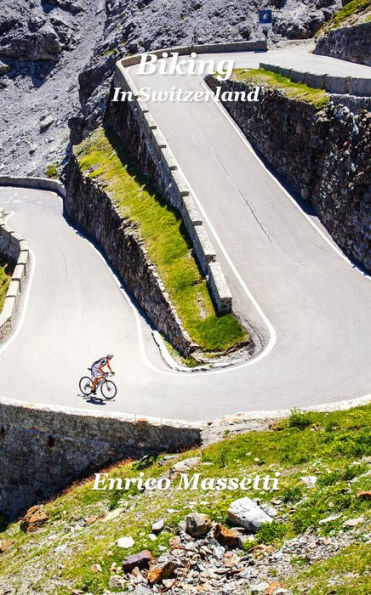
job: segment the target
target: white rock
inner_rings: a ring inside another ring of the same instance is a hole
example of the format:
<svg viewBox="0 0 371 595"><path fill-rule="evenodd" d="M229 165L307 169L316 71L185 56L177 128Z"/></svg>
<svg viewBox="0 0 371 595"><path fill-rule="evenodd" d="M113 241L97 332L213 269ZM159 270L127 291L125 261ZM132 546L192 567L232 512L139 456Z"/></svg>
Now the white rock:
<svg viewBox="0 0 371 595"><path fill-rule="evenodd" d="M133 547L133 546L135 542L133 538L131 537L120 537L122 538L118 538L116 543L118 547L127 549Z"/></svg>
<svg viewBox="0 0 371 595"><path fill-rule="evenodd" d="M333 521L338 519L343 515L339 514L335 514L337 515L332 515L323 519L322 518L319 522L319 525L322 525Z"/></svg>
<svg viewBox="0 0 371 595"><path fill-rule="evenodd" d="M247 497L243 497L233 502L229 508L228 513L229 518L233 523L246 529L251 532L257 532L264 523L272 523L272 518L265 513L254 501Z"/></svg>
<svg viewBox="0 0 371 595"><path fill-rule="evenodd" d="M200 457L190 457L190 458L182 460L176 463L172 466L171 472L174 473L184 473L188 471L197 466L200 462Z"/></svg>
<svg viewBox="0 0 371 595"><path fill-rule="evenodd" d="M163 530L164 526L164 522L163 519L161 519L156 522L152 523L152 529L153 533L159 533Z"/></svg>
<svg viewBox="0 0 371 595"><path fill-rule="evenodd" d="M308 488L313 489L317 481L317 477L308 475L309 476L302 476L300 479L301 483L305 484Z"/></svg>
<svg viewBox="0 0 371 595"><path fill-rule="evenodd" d="M251 595L257 595L261 593L266 593L267 590L269 586L269 583L265 582L262 582L258 584L253 586L250 586L251 591Z"/></svg>
<svg viewBox="0 0 371 595"><path fill-rule="evenodd" d="M362 517L357 517L359 518L350 519L346 521L343 523L343 527L355 527L362 523L364 520L364 518Z"/></svg>
<svg viewBox="0 0 371 595"><path fill-rule="evenodd" d="M108 522L118 517L124 512L124 508L117 508L113 510L107 513L107 515L101 520L104 522Z"/></svg>
<svg viewBox="0 0 371 595"><path fill-rule="evenodd" d="M42 132L49 128L54 121L54 119L49 115L50 116L46 116L40 120L40 132Z"/></svg>

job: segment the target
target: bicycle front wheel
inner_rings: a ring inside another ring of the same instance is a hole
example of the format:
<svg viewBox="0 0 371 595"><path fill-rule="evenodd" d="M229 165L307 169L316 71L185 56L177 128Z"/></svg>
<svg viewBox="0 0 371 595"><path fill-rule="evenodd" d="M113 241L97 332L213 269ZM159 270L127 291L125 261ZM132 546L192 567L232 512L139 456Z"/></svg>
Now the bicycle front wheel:
<svg viewBox="0 0 371 595"><path fill-rule="evenodd" d="M114 382L110 380L105 380L101 385L101 392L104 398L107 400L113 399L116 396L117 392L117 388Z"/></svg>
<svg viewBox="0 0 371 595"><path fill-rule="evenodd" d="M92 390L92 381L90 377L85 376L80 379L79 386L80 390L83 395L88 396L91 394Z"/></svg>

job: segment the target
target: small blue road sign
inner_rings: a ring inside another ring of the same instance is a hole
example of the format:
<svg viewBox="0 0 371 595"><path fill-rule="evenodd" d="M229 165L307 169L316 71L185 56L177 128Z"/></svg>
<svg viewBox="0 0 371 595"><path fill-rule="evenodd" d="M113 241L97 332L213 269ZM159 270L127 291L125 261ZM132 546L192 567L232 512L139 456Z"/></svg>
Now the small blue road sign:
<svg viewBox="0 0 371 595"><path fill-rule="evenodd" d="M267 9L263 10L259 10L259 25L270 26L272 25L272 9Z"/></svg>

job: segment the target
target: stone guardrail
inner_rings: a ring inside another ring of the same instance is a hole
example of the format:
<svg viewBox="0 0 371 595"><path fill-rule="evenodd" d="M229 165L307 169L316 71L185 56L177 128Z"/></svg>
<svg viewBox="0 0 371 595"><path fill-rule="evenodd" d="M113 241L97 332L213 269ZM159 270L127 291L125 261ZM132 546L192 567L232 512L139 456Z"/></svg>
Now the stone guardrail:
<svg viewBox="0 0 371 595"><path fill-rule="evenodd" d="M10 334L13 328L17 312L18 305L30 263L30 253L29 248L25 240L8 226L4 218L4 211L0 208L0 254L6 258L10 263L15 264L15 266L5 299L3 307L0 313L0 342L6 339Z"/></svg>
<svg viewBox="0 0 371 595"><path fill-rule="evenodd" d="M110 412L105 414L100 411L81 410L65 407L58 407L10 400L0 396L0 467L2 471L0 477L0 514L12 520L36 502L49 497L70 485L109 465L128 458L135 459L152 454L157 455L163 452L179 452L196 447L201 443L201 424L161 418L155 418Z"/></svg>
<svg viewBox="0 0 371 595"><path fill-rule="evenodd" d="M48 178L38 177L24 177L4 176L0 176L0 186L11 186L15 187L18 186L37 189L48 190L56 192L64 198L65 196L65 189L63 184L59 181Z"/></svg>
<svg viewBox="0 0 371 595"><path fill-rule="evenodd" d="M350 76L346 77L300 71L296 69L288 68L277 65L264 62L260 62L259 67L266 69L291 79L292 81L308 85L313 88L325 89L328 93L350 95L358 97L367 97L371 96L371 78L354 77Z"/></svg>
<svg viewBox="0 0 371 595"><path fill-rule="evenodd" d="M207 53L240 52L251 51L267 51L267 43L265 39L264 40L222 43L216 44L210 44L187 46L177 46L155 50L148 52L159 57L164 52L176 52L180 55L188 55L193 52L198 54ZM128 56L120 61L127 67L138 64L141 60L142 54L134 54L136 55Z"/></svg>
<svg viewBox="0 0 371 595"><path fill-rule="evenodd" d="M133 115L137 120L140 127L146 129L146 136L152 144L152 149L156 154L155 162L168 174L173 200L165 195L166 199L179 211L192 243L198 262L203 273L207 278L209 289L218 313L224 313L232 311L232 295L221 267L216 258L215 250L203 223L203 219L197 207L185 177L181 172L178 164L156 122L151 114L147 103L139 99L139 92L127 68L139 63L141 59L141 53L116 62L115 84L132 95ZM189 46L181 46L154 51L150 53L160 56L163 52L178 52L180 56L192 53L212 53L246 51L267 51L266 41L256 41L254 42L239 42L227 44L213 44Z"/></svg>
<svg viewBox="0 0 371 595"><path fill-rule="evenodd" d="M11 281L5 299L2 311L0 313L0 342L5 340L10 334L14 326L18 306L30 264L30 251L27 242L10 228L4 220L4 211L0 208L0 254L6 258L11 263L15 265ZM45 189L57 192L64 198L64 186L58 181L45 178L35 178L4 176L0 176L0 186L20 186L24 187Z"/></svg>

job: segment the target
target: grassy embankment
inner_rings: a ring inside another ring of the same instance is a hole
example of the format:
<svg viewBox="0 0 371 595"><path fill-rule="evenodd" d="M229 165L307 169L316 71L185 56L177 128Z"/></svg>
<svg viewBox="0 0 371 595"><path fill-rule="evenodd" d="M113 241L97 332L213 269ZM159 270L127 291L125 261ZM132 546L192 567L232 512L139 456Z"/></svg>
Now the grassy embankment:
<svg viewBox="0 0 371 595"><path fill-rule="evenodd" d="M7 267L6 265L2 265L0 261L0 312L1 312L9 285L11 278L7 271Z"/></svg>
<svg viewBox="0 0 371 595"><path fill-rule="evenodd" d="M247 334L232 314L216 316L205 279L200 272L192 253L181 219L156 192L147 185L120 146L117 138L102 129L98 129L93 135L74 149L81 169L91 178L98 179L107 189L123 216L127 217L137 225L139 234L143 239L150 259L155 265L176 309L178 314L190 336L207 352L216 352L225 350L242 341L247 339Z"/></svg>
<svg viewBox="0 0 371 595"><path fill-rule="evenodd" d="M169 461L160 455L156 461L120 464L110 469L110 477L137 477L142 470L146 479L166 476L174 462L193 456L200 456L200 463L191 471L210 478L281 474L278 491L177 491L175 481L171 490L139 492L135 486L128 491L92 491L92 481L77 485L44 506L50 520L35 533L23 534L18 523L11 524L0 536L0 541L9 540L14 543L0 556L0 586L16 589L28 575L32 575L33 589L38 592L65 595L78 588L98 595L107 588L112 563L119 565L126 555L147 548L158 556L176 532L177 524L192 510L207 513L215 520L227 523L227 510L231 501L243 496L258 497L265 502L281 500L278 518L271 525L263 525L254 542L247 542L243 548L250 550L256 542L280 546L284 540L303 533L309 528L332 539L340 531L347 533L344 521L361 517L357 529L361 536L352 545L342 548L331 558L308 565L305 559L292 558L293 576L285 578L285 585L297 593L301 591L315 595L330 593L367 595L371 587L367 572L368 548L366 541L369 501L356 496L360 491L370 489L369 481L371 405L347 411L330 413L307 413L293 412L290 418L277 423L272 430L230 437L208 447L184 453ZM149 538L152 522L164 518L165 528L154 542ZM136 542L130 550L122 550L116 546L116 540L123 536L132 536ZM312 489L300 480L304 476L314 476L318 479ZM103 570L97 573L91 568L97 562Z"/></svg>
<svg viewBox="0 0 371 595"><path fill-rule="evenodd" d="M316 89L303 84L297 83L288 78L276 73L263 69L234 69L232 79L249 84L278 89L287 96L298 101L304 101L313 104L317 109L321 109L330 102L329 95L323 89Z"/></svg>
<svg viewBox="0 0 371 595"><path fill-rule="evenodd" d="M335 29L345 26L350 26L358 23L359 22L365 22L371 20L371 0L353 0L344 6L334 15L332 19L323 25L316 34L316 37L324 35Z"/></svg>

